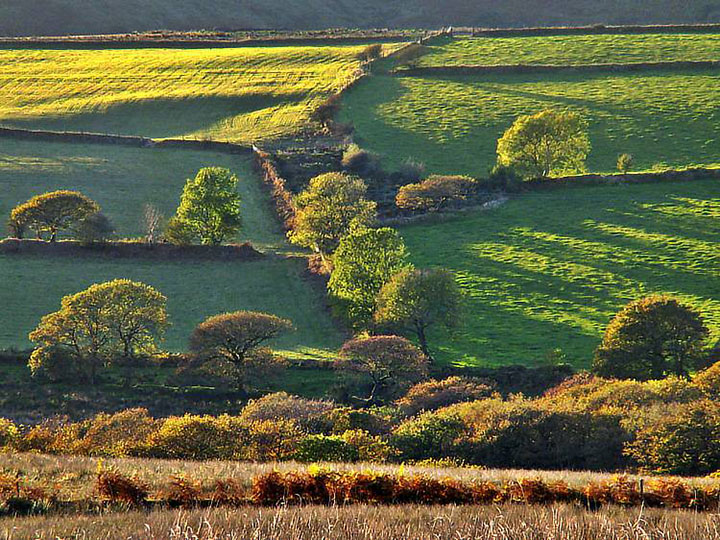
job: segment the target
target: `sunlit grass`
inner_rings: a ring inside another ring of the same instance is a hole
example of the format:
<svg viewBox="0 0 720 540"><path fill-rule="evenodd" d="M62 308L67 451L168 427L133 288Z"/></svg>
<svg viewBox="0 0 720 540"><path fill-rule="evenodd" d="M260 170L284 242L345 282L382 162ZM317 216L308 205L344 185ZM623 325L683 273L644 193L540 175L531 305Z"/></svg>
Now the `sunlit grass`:
<svg viewBox="0 0 720 540"><path fill-rule="evenodd" d="M307 46L269 47L162 49L124 49L0 50L0 123L20 127L128 134L160 138L175 137L208 138L245 143L265 140L296 133L306 124L315 106L355 77L360 64L357 56L364 46Z"/></svg>
<svg viewBox="0 0 720 540"><path fill-rule="evenodd" d="M477 365L492 365L513 363L532 364L544 362L553 348L561 348L575 366L586 368L609 320L620 307L634 298L653 293L669 293L702 310L714 340L720 339L720 300L716 294L720 283L720 182L707 180L682 184L643 185L577 189L524 195L495 210L475 213L442 221L404 227L401 231L417 266L444 266L454 271L466 294L464 325L455 333L436 334L433 339L443 361Z"/></svg>
<svg viewBox="0 0 720 540"><path fill-rule="evenodd" d="M519 115L535 113L547 108L571 109L578 112L587 120L592 148L588 161L589 171L611 172L616 169L617 156L621 153L633 153L636 169L720 164L720 118L717 105L720 101L720 74L706 71L672 71L629 74L582 74L431 77L394 77L375 76L362 82L345 97L343 119L356 125L356 141L384 156L387 168L396 167L409 156L425 161L429 172L485 175L496 162L496 141Z"/></svg>
<svg viewBox="0 0 720 540"><path fill-rule="evenodd" d="M493 38L463 38L438 40L428 46L428 54L422 58L421 64L430 66L459 65L543 64L556 65L610 63L627 63L699 60L720 60L720 34L691 34L674 33L670 34L648 34L537 36Z"/></svg>

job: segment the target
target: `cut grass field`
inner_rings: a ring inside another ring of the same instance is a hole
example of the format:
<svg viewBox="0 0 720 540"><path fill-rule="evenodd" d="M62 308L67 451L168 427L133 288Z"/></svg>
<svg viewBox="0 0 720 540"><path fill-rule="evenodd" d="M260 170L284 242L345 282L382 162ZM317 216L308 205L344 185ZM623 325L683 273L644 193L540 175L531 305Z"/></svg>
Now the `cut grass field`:
<svg viewBox="0 0 720 540"><path fill-rule="evenodd" d="M720 34L678 34L640 34L549 36L536 36L493 38L444 38L433 41L427 48L427 54L421 58L420 65L426 66L538 64L553 65L567 65L609 63L631 63L681 61L720 60Z"/></svg>
<svg viewBox="0 0 720 540"><path fill-rule="evenodd" d="M720 282L720 183L714 180L693 182L568 189L523 195L494 210L474 212L455 217L400 228L416 266L443 266L455 272L466 295L464 325L453 334L437 333L430 338L442 361L468 365L533 364L545 362L551 349L560 348L577 368L586 368L608 322L616 311L629 301L650 293L668 293L678 297L701 310L715 340L720 339L720 304L717 293Z"/></svg>
<svg viewBox="0 0 720 540"><path fill-rule="evenodd" d="M239 177L238 189L242 199L241 206L243 226L236 240L249 241L260 248L279 248L284 246L283 234L275 218L269 201L254 171L250 157L203 151L167 149L136 148L111 145L88 145L65 143L41 143L2 138L0 142L0 215L5 220L13 207L35 195L48 191L60 189L79 190L98 202L104 212L116 226L117 234L122 238L142 236L145 232L142 222L145 204L155 205L167 218L177 209L186 179L193 178L200 168L211 166L227 167Z"/></svg>
<svg viewBox="0 0 720 540"><path fill-rule="evenodd" d="M485 176L495 163L497 140L519 115L536 113L547 108L569 109L579 113L587 120L592 147L587 166L591 172L610 172L615 171L617 156L622 153L634 154L636 170L697 165L712 165L720 163L720 119L717 104L720 100L720 71L654 71L620 74L585 74L577 73L475 76L393 77L378 75L367 78L346 94L341 118L355 126L355 139L361 145L380 154L391 171L409 156L424 161L429 172Z"/></svg>
<svg viewBox="0 0 720 540"><path fill-rule="evenodd" d="M366 45L354 46L318 46L161 49L155 48L27 50L19 49L0 50L0 124L28 128L138 135L155 138L204 138L242 143L260 142L297 133L308 123L311 112L320 102L355 78L360 67L358 55Z"/></svg>

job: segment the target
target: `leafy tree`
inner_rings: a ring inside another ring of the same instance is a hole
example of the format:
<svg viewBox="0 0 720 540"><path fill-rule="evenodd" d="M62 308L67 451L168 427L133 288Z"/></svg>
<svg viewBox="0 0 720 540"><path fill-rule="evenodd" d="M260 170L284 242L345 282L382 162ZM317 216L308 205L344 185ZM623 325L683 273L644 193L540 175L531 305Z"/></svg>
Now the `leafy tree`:
<svg viewBox="0 0 720 540"><path fill-rule="evenodd" d="M362 400L368 402L374 402L378 397L378 393L382 390L394 391L405 384L416 381L426 376L428 365L427 359L420 350L404 338L396 336L373 336L356 338L345 343L340 352L340 358L337 362L337 367L342 370L361 373L366 375L372 384L370 395Z"/></svg>
<svg viewBox="0 0 720 540"><path fill-rule="evenodd" d="M269 314L247 311L222 314L210 317L196 327L190 338L190 350L201 358L207 360L225 360L235 365L238 388L244 390L246 375L249 369L262 367L263 363L275 363L269 350L261 346L274 338L293 329L291 321Z"/></svg>
<svg viewBox="0 0 720 540"><path fill-rule="evenodd" d="M16 232L29 229L35 231L37 238L41 238L48 233L50 242L56 241L58 233L76 226L83 220L100 211L100 207L93 201L81 193L74 191L61 190L47 193L33 197L29 200L13 209L10 218L10 228Z"/></svg>
<svg viewBox="0 0 720 540"><path fill-rule="evenodd" d="M328 284L328 290L341 315L358 327L366 326L371 323L376 304L376 297L383 285L396 273L409 265L403 240L393 228L356 230L343 239L333 258L334 268Z"/></svg>
<svg viewBox="0 0 720 540"><path fill-rule="evenodd" d="M699 313L690 307L682 304L675 299L665 296L651 296L630 303L616 315L607 328L602 342L596 351L592 370L603 377L629 378L641 380L658 379L671 374L686 378L690 369L697 366L702 356L703 345L709 333Z"/></svg>
<svg viewBox="0 0 720 540"><path fill-rule="evenodd" d="M624 153L618 156L617 165L617 170L623 174L627 174L630 171L634 164L634 157L630 154Z"/></svg>
<svg viewBox="0 0 720 540"><path fill-rule="evenodd" d="M84 291L63 297L59 311L44 316L36 329L28 337L40 346L34 351L30 365L36 369L42 366L42 359L47 356L47 350L54 348L69 352L76 363L89 377L94 384L98 367L108 364L121 355L127 357L140 353L147 353L155 350L155 341L162 336L167 325L166 298L150 286L128 280L116 280L93 285Z"/></svg>
<svg viewBox="0 0 720 540"><path fill-rule="evenodd" d="M81 243L86 244L100 243L105 242L112 237L115 231L114 226L108 217L101 212L97 212L88 216L79 222L74 228L74 232L76 237Z"/></svg>
<svg viewBox="0 0 720 540"><path fill-rule="evenodd" d="M497 152L499 165L510 167L529 178L546 177L555 174L578 172L585 169L585 161L590 151L590 144L585 123L578 113L567 111L558 111L549 109L533 115L519 116L498 142Z"/></svg>
<svg viewBox="0 0 720 540"><path fill-rule="evenodd" d="M218 245L226 239L235 235L241 226L240 209L240 197L237 191L238 178L227 169L215 167L201 169L193 180L189 179L185 185L176 217L180 223L204 244Z"/></svg>
<svg viewBox="0 0 720 540"><path fill-rule="evenodd" d="M353 228L371 225L375 218L376 204L366 199L367 186L361 179L341 173L327 173L311 179L308 188L297 196L296 201L297 210L294 229L288 234L291 242L309 248L325 257L333 253L337 248L341 240Z"/></svg>
<svg viewBox="0 0 720 540"><path fill-rule="evenodd" d="M418 339L422 351L432 360L427 341L427 330L434 325L440 325L450 328L456 325L459 318L461 299L461 292L452 273L441 269L424 270L414 269L404 269L392 277L381 289L377 298L377 309L375 313L375 322L382 326L386 325L399 330L414 332Z"/></svg>
<svg viewBox="0 0 720 540"><path fill-rule="evenodd" d="M398 190L396 197L396 205L400 208L410 210L436 212L449 204L456 204L466 200L474 193L478 183L472 178L465 176L449 176L433 175L422 182L403 186Z"/></svg>

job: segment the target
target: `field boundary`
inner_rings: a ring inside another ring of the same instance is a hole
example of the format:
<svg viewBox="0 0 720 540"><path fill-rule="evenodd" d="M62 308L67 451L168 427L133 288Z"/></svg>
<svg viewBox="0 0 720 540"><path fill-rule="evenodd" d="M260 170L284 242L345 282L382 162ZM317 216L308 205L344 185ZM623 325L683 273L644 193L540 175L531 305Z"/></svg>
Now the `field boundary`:
<svg viewBox="0 0 720 540"><path fill-rule="evenodd" d="M276 216L286 233L293 229L296 211L292 195L286 186L286 180L282 178L273 159L270 154L257 147L253 147L256 168L262 177L262 184L268 191L272 201Z"/></svg>
<svg viewBox="0 0 720 540"><path fill-rule="evenodd" d="M473 37L500 37L533 36L578 35L609 34L631 34L696 33L720 33L720 23L707 23L705 24L646 25L602 25L580 26L560 26L513 28L472 28L471 33Z"/></svg>
<svg viewBox="0 0 720 540"><path fill-rule="evenodd" d="M392 74L398 76L417 77L439 75L509 74L560 73L609 73L636 72L653 70L664 71L699 70L709 70L720 69L720 61L671 61L667 62L611 63L565 65L531 64L476 65L434 66L425 66L394 70Z"/></svg>
<svg viewBox="0 0 720 540"><path fill-rule="evenodd" d="M609 174L591 173L579 175L531 180L523 184L523 188L530 191L569 187L579 187L653 183L670 182L682 182L711 179L720 180L720 167L693 167L695 168L680 169L657 172L639 172L623 174L621 173Z"/></svg>
<svg viewBox="0 0 720 540"><path fill-rule="evenodd" d="M258 251L249 243L230 245L190 245L184 246L165 243L111 242L85 244L75 241L48 242L39 240L9 238L0 241L0 254L5 255L60 257L103 257L115 259L146 259L171 261L188 260L214 260L239 262L254 261L264 258L264 254Z"/></svg>
<svg viewBox="0 0 720 540"><path fill-rule="evenodd" d="M190 139L155 139L139 136L135 136L86 132L71 132L0 127L0 138L10 138L48 142L118 145L129 146L139 148L169 148L195 150L209 150L234 154L251 154L254 149L250 146L212 140Z"/></svg>

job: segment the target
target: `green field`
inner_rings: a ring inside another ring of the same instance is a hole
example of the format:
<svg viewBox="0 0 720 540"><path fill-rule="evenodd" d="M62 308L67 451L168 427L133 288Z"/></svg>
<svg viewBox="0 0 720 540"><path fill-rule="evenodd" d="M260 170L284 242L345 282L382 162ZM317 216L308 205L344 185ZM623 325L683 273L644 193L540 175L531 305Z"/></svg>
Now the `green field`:
<svg viewBox="0 0 720 540"><path fill-rule="evenodd" d="M496 141L519 115L536 113L546 108L559 108L579 111L588 122L592 149L588 162L589 171L607 172L614 171L618 154L628 152L634 155L637 169L719 164L720 160L720 71L650 71L631 74L581 74L407 77L372 76L353 88L345 97L342 119L356 126L355 138L358 143L383 155L386 168L393 169L409 156L425 162L429 172L483 175L495 164Z"/></svg>
<svg viewBox="0 0 720 540"><path fill-rule="evenodd" d="M638 63L642 62L720 60L720 34L684 34L677 34L538 36L495 38L445 38L433 42L427 48L427 55L422 58L420 66L477 65L504 65L527 64L567 65L607 63Z"/></svg>
<svg viewBox="0 0 720 540"><path fill-rule="evenodd" d="M5 314L0 327L0 349L13 347L23 349L30 347L27 335L38 323L42 315L58 309L62 296L82 290L94 283L120 278L126 278L143 282L153 286L168 297L168 310L171 324L164 347L170 351L186 351L187 340L194 326L209 315L243 309L263 311L289 318L295 323L298 331L277 341L276 347L293 355L325 357L328 350L338 348L343 339L324 310L322 298L302 277L305 262L300 259L271 258L256 262L169 262L85 258L80 260L65 258L23 257L0 255L0 272L3 276L3 284L0 290L0 304Z"/></svg>
<svg viewBox="0 0 720 540"><path fill-rule="evenodd" d="M210 166L228 167L240 178L238 188L242 198L241 206L243 225L237 240L249 240L261 248L275 248L284 246L283 236L269 203L252 168L251 158L214 152L167 149L143 149L110 145L86 145L59 143L40 143L0 138L0 217L5 220L15 205L43 192L59 189L79 190L97 201L114 224L120 237L141 236L144 232L142 221L145 204L152 204L168 217L176 211L186 179L194 176L200 168Z"/></svg>
<svg viewBox="0 0 720 540"><path fill-rule="evenodd" d="M307 124L311 112L319 102L336 92L355 77L360 64L357 56L364 46L308 46L266 47L159 49L116 49L0 50L0 124L29 128L139 135L156 138L176 138L181 137L250 143L294 134Z"/></svg>
<svg viewBox="0 0 720 540"><path fill-rule="evenodd" d="M671 293L701 309L716 341L720 334L720 181L698 181L682 183L631 185L601 188L576 188L524 195L492 211L476 212L452 219L404 227L401 231L416 266L444 266L456 272L467 298L464 326L454 334L437 334L431 337L443 361L471 365L532 364L544 361L550 349L561 348L575 367L588 367L593 353L611 316L628 301L652 293Z"/></svg>

